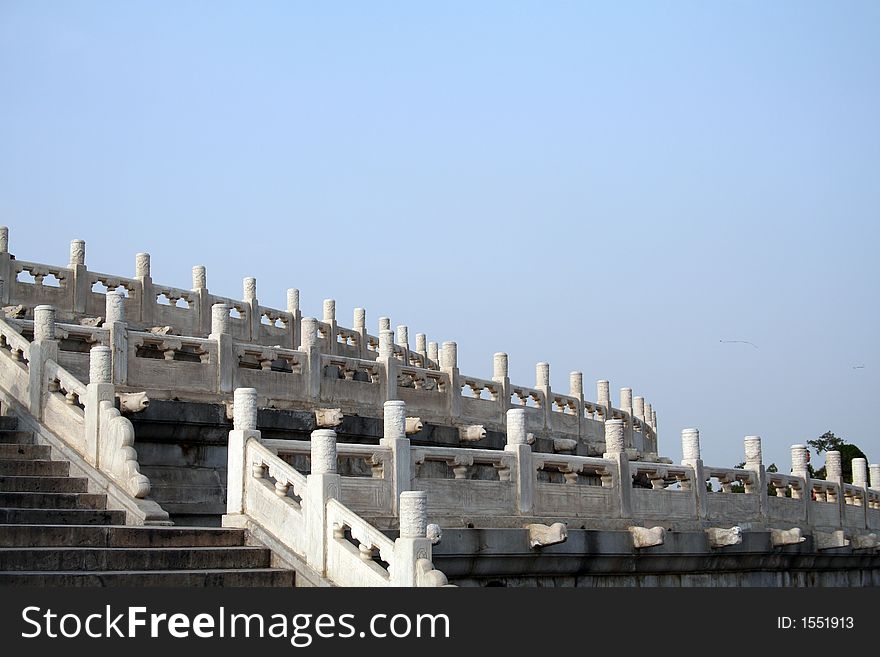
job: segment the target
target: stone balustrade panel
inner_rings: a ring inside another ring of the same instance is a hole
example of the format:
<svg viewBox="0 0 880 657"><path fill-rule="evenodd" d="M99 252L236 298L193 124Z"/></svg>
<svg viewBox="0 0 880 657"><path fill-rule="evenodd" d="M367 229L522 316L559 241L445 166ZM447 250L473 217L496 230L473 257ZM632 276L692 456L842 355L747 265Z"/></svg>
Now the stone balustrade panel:
<svg viewBox="0 0 880 657"><path fill-rule="evenodd" d="M618 500L620 491L616 466L613 461L595 458L574 456L535 454L533 458L533 468L535 472L535 500L533 514L539 516L603 518L616 518L620 516Z"/></svg>
<svg viewBox="0 0 880 657"><path fill-rule="evenodd" d="M375 361L350 357L321 355L322 372L320 394L320 399L336 405L354 408L381 408L384 401L384 370L382 364Z"/></svg>
<svg viewBox="0 0 880 657"><path fill-rule="evenodd" d="M368 516L393 516L393 500L394 492L391 480L392 456L390 448L372 445L337 443L337 471L340 475L340 500L356 513ZM261 444L303 474L310 472L311 441L306 441L265 439Z"/></svg>
<svg viewBox="0 0 880 657"><path fill-rule="evenodd" d="M164 391L169 397L176 397L181 387L196 393L212 394L217 391L218 361L216 341L204 339L129 331L127 344L127 384L128 388L146 389L153 393Z"/></svg>
<svg viewBox="0 0 880 657"><path fill-rule="evenodd" d="M516 515L516 489L513 471L516 461L510 453L498 450L467 449L435 447L420 447L411 449L411 458L413 477L413 489L427 491L429 513L435 515L487 514ZM493 479L475 479L480 473Z"/></svg>

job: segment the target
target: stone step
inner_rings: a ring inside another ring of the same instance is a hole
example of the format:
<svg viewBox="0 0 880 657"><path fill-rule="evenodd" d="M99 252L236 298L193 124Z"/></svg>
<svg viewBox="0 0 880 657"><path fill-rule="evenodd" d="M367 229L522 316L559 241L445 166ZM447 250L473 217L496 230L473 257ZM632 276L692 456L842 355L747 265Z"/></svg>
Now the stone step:
<svg viewBox="0 0 880 657"><path fill-rule="evenodd" d="M0 492L0 507L23 509L106 509L106 494L100 493L61 493L39 492Z"/></svg>
<svg viewBox="0 0 880 657"><path fill-rule="evenodd" d="M33 492L56 493L84 493L88 491L88 480L84 478L57 476L0 476L0 491L11 492Z"/></svg>
<svg viewBox="0 0 880 657"><path fill-rule="evenodd" d="M15 430L18 425L18 418L11 416L0 416L0 430Z"/></svg>
<svg viewBox="0 0 880 657"><path fill-rule="evenodd" d="M164 570L214 570L266 568L270 566L270 550L258 547L215 547L198 548L186 547L168 548L71 548L45 547L41 548L0 548L0 561L3 565L3 571L137 571Z"/></svg>
<svg viewBox="0 0 880 657"><path fill-rule="evenodd" d="M0 524L57 525L120 525L125 523L125 512L120 510L63 509L0 508Z"/></svg>
<svg viewBox="0 0 880 657"><path fill-rule="evenodd" d="M31 460L50 459L51 455L51 448L47 445L31 445L9 444L0 444L0 459L5 460Z"/></svg>
<svg viewBox="0 0 880 657"><path fill-rule="evenodd" d="M226 529L178 527L91 526L63 525L0 525L0 547L50 547L54 546L73 547L239 547L245 544L245 531L241 529Z"/></svg>
<svg viewBox="0 0 880 657"><path fill-rule="evenodd" d="M93 572L57 572L53 573L28 571L22 572L0 572L0 586L12 586L91 587L188 587L291 587L295 585L295 571L270 568L263 569L215 570L144 571Z"/></svg>
<svg viewBox="0 0 880 657"><path fill-rule="evenodd" d="M35 460L30 461L22 460L4 460L0 459L0 476L66 476L69 474L70 466L69 462L65 461Z"/></svg>
<svg viewBox="0 0 880 657"><path fill-rule="evenodd" d="M35 444L35 440L34 433L30 431L6 430L2 430L0 433L0 444Z"/></svg>

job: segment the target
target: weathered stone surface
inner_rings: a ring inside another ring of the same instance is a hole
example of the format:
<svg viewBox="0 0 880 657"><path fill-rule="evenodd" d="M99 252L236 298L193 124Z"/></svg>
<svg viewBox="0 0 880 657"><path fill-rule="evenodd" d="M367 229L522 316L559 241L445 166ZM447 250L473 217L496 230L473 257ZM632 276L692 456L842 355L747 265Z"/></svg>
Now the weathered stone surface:
<svg viewBox="0 0 880 657"><path fill-rule="evenodd" d="M146 392L138 392L136 393L121 393L118 395L120 403L120 410L124 413L134 413L141 412L149 406L150 402Z"/></svg>
<svg viewBox="0 0 880 657"><path fill-rule="evenodd" d="M631 525L628 529L632 537L634 548L638 549L657 546L664 543L666 535L666 528L659 526L648 528Z"/></svg>
<svg viewBox="0 0 880 657"><path fill-rule="evenodd" d="M413 435L419 433L423 428L423 424L420 417L406 417L405 432L406 435Z"/></svg>
<svg viewBox="0 0 880 657"><path fill-rule="evenodd" d="M848 546L851 542L847 539L844 530L839 530L831 532L813 531L813 541L815 549L820 550L839 548Z"/></svg>
<svg viewBox="0 0 880 657"><path fill-rule="evenodd" d="M174 334L174 328L171 326L165 325L167 326L156 326L148 328L148 332L155 335L170 335Z"/></svg>
<svg viewBox="0 0 880 657"><path fill-rule="evenodd" d="M343 414L340 408L319 408L315 410L316 424L318 428L334 428L342 424L343 420Z"/></svg>
<svg viewBox="0 0 880 657"><path fill-rule="evenodd" d="M737 545L742 543L742 529L738 525L731 528L707 528L706 532L709 542L710 547L715 548Z"/></svg>
<svg viewBox="0 0 880 657"><path fill-rule="evenodd" d="M15 319L18 318L24 318L27 312L27 308L22 304L16 305L3 307L3 312L7 317Z"/></svg>
<svg viewBox="0 0 880 657"><path fill-rule="evenodd" d="M871 549L880 547L880 539L876 533L860 534L862 533L856 533L851 536L851 545L854 550Z"/></svg>
<svg viewBox="0 0 880 657"><path fill-rule="evenodd" d="M79 324L82 326L93 327L97 327L101 326L104 322L104 317L99 316L97 317L84 317L79 320Z"/></svg>
<svg viewBox="0 0 880 657"><path fill-rule="evenodd" d="M558 438L554 438L553 441L554 452L573 452L577 447L579 441L572 439Z"/></svg>
<svg viewBox="0 0 880 657"><path fill-rule="evenodd" d="M549 546L561 543L567 540L567 529L566 524L559 522L548 525L537 523L526 524L525 527L528 531L529 535L529 546L532 548Z"/></svg>
<svg viewBox="0 0 880 657"><path fill-rule="evenodd" d="M484 425L470 425L468 426L459 428L460 437L463 442L475 442L484 439L486 436L486 431Z"/></svg>
<svg viewBox="0 0 880 657"><path fill-rule="evenodd" d="M784 530L778 529L770 529L771 544L776 547L801 543L806 540L800 528L797 527Z"/></svg>
<svg viewBox="0 0 880 657"><path fill-rule="evenodd" d="M436 545L441 541L442 537L442 530L439 524L433 523L427 524L426 537L431 541L432 545Z"/></svg>

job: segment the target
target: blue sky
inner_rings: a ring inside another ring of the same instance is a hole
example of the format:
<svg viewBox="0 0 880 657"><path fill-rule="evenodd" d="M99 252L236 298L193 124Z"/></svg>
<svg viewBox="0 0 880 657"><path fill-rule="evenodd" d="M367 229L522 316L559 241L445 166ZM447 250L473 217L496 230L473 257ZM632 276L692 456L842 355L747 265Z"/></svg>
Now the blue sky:
<svg viewBox="0 0 880 657"><path fill-rule="evenodd" d="M552 386L567 391L570 370L582 370L592 399L595 379L609 378L614 392L627 385L652 402L659 415L661 450L678 461L682 427L701 428L704 461L727 466L741 460L743 435L762 435L766 460L789 465L788 446L833 430L880 461L878 311L880 206L880 4L875 2L559 3L50 2L1 0L0 16L0 221L11 229L11 252L25 259L64 264L70 239L85 238L89 268L112 273L133 272L136 251L152 252L154 280L188 288L192 264L206 264L211 291L240 297L243 276L257 276L260 301L283 309L287 287L300 287L304 313L318 315L324 298L336 298L339 319L349 324L352 307L366 306L369 327L385 314L434 340L457 340L462 371L490 377L493 351L508 351L514 381L532 385L536 361L550 361Z"/></svg>

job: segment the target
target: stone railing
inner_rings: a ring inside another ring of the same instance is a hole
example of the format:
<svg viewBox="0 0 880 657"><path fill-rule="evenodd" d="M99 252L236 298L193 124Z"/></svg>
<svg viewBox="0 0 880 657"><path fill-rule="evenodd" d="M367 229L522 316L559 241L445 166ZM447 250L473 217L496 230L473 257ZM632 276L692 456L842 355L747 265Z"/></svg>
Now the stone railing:
<svg viewBox="0 0 880 657"><path fill-rule="evenodd" d="M621 389L621 409L612 409L606 380L598 381L598 402L585 401L582 374L573 371L568 395L550 389L548 363L539 363L535 388L510 384L506 353L494 354L491 380L459 374L456 342L428 342L425 334L417 334L415 348L410 347L408 326L397 326L396 336L387 317L380 318L378 336L367 332L365 310L356 308L352 329L337 324L335 300L324 300L322 319L301 317L298 289L288 289L286 310L259 305L254 278L244 278L242 301L208 293L205 267L193 267L192 290L152 282L149 253L136 254L134 278L113 276L86 269L84 241L72 241L69 266L61 267L16 260L8 251L8 230L0 227L0 300L11 312L24 333L31 331L34 308L42 303L54 305L59 323L60 364L79 377L86 375L88 349L95 343L110 345L113 352L113 383L120 387L147 389L151 396L189 399L228 398L236 387L255 387L262 399L294 404L331 403L363 414L368 406L378 416L385 400L402 399L425 420L460 425L482 424L489 429L505 431L507 410L523 406L528 412L529 431L557 435L584 443L583 453L601 453L605 418L624 419L626 447L648 456L658 453L656 412L628 388Z"/></svg>
<svg viewBox="0 0 880 657"><path fill-rule="evenodd" d="M369 445L337 443L337 470L340 475L340 501L356 512L372 517L394 516L394 508L392 499L394 494L392 479L391 463L393 458L391 449L381 445ZM263 439L262 443L265 448L271 451L300 472L308 472L311 468L311 445L310 441Z"/></svg>
<svg viewBox="0 0 880 657"><path fill-rule="evenodd" d="M427 497L424 492L408 491L400 494L398 508L400 536L394 541L338 499L344 486L337 471L338 448L335 431L328 429L315 430L310 438L309 475L303 475L275 452L282 449L291 454L299 454L298 445L280 445L278 440L263 445L260 431L256 430L257 390L241 388L234 391L234 429L229 434L227 514L223 518L224 526L248 528L288 559L304 564L321 577L338 586L443 586L447 579L431 565L431 540L427 538ZM349 455L358 453L350 448Z"/></svg>
<svg viewBox="0 0 880 657"><path fill-rule="evenodd" d="M298 350L233 341L224 307L219 309L221 317L209 338L202 338L131 330L124 320L122 297L113 293L107 295L107 314L115 319L109 327L89 327L59 323L55 327L60 363L75 376L88 380L89 348L96 344L112 347L112 382L121 390L148 391L149 397L225 401L235 387L252 387L257 389L263 404L335 405L350 413L380 415L384 400L403 399L411 410L426 421L461 426L480 425L499 432L506 429L506 411L513 407L525 410L529 432L585 443L594 452L603 448L605 416L624 420L626 446L642 454L656 454L656 434L628 412L583 400L582 390L577 396L552 393L548 390L510 386L510 397L523 403L504 403L506 377L501 381L460 376L455 365L437 370L403 364L397 357L381 355L373 360L321 353L318 338ZM26 336L33 335L33 320L11 319L7 321ZM309 336L318 321L303 317L304 333ZM577 449L574 443L568 448L557 442L557 452ZM552 396L553 404L545 404L545 394Z"/></svg>
<svg viewBox="0 0 880 657"><path fill-rule="evenodd" d="M856 463L855 472L865 472L858 485L766 472L761 461L760 438L746 437L746 468L723 468L703 465L699 453L699 433L691 428L683 432L683 463L632 461L625 447L623 420L605 422L607 452L600 458L533 452L529 443L526 409L508 410L507 446L503 450L412 446L405 433L407 407L400 399L384 403L384 436L379 445L340 445L338 461L340 500L382 526L394 526L393 501L408 490L427 492L430 514L445 524L512 527L553 520L595 529L661 525L670 529L691 530L709 527L729 528L736 525L784 530L794 529L823 538L822 547L840 546L840 540L826 538L840 532L863 548L872 547L880 526L880 480L867 485L867 466ZM309 441L270 440L263 444L302 471L310 468ZM797 470L801 446L793 446L793 468ZM879 479L880 469L871 465L871 473Z"/></svg>
<svg viewBox="0 0 880 657"><path fill-rule="evenodd" d="M0 320L0 392L6 404L19 416L23 426L35 431L40 441L48 444L75 467L86 472L95 483L110 496L111 502L125 510L131 522L138 524L168 524L168 515L154 502L148 499L151 482L140 472L134 445L134 430L130 421L115 408L115 387L111 382L111 347L99 344L83 355L89 359L87 385L59 363L59 334L54 319L54 309L50 306L37 306L33 325L33 341L28 341L7 322Z"/></svg>

